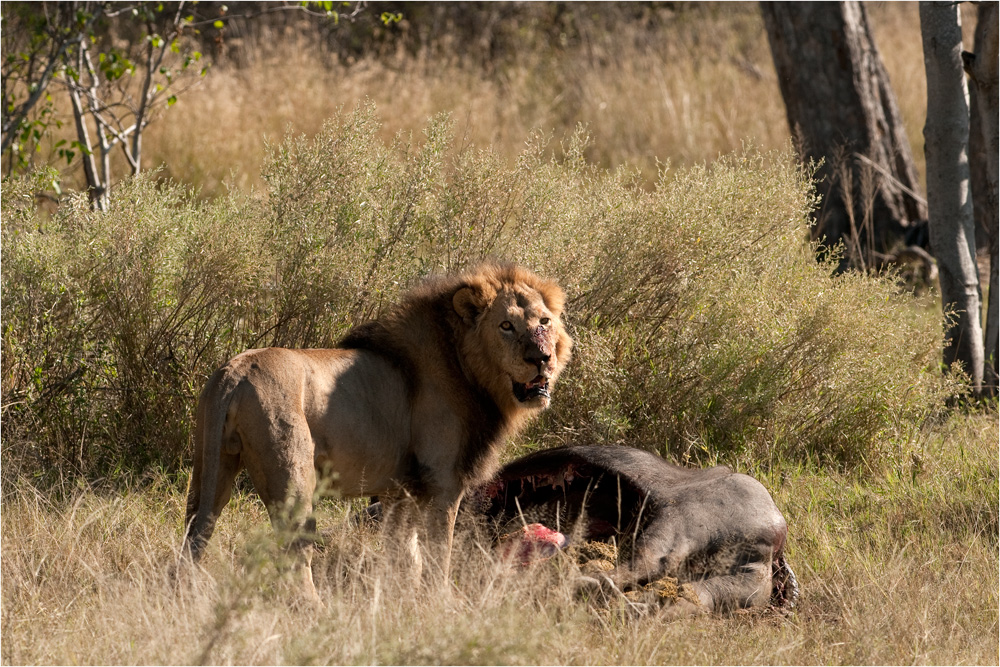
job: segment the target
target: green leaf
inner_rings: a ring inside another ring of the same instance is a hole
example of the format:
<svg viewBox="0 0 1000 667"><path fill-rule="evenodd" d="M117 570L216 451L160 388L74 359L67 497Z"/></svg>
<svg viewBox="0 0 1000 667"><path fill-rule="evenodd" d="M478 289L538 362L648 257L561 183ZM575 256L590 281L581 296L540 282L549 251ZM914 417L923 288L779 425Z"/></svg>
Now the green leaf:
<svg viewBox="0 0 1000 667"><path fill-rule="evenodd" d="M392 23L398 23L403 17L402 13L382 12L380 18L384 25L388 26Z"/></svg>
<svg viewBox="0 0 1000 667"><path fill-rule="evenodd" d="M214 21L213 26L218 29L222 29L224 26L224 22L221 20L218 20Z"/></svg>
<svg viewBox="0 0 1000 667"><path fill-rule="evenodd" d="M73 141L70 145L78 149L85 155L91 155L92 151L79 141Z"/></svg>
<svg viewBox="0 0 1000 667"><path fill-rule="evenodd" d="M171 96L167 98L167 103L168 107L172 106L176 103L177 99L177 95L171 95Z"/></svg>

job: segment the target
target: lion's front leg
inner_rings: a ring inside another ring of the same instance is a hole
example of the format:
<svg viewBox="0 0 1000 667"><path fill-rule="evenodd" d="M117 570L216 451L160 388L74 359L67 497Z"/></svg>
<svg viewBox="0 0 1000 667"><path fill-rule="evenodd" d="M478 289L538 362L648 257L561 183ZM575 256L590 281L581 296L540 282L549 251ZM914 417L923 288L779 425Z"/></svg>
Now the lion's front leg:
<svg viewBox="0 0 1000 667"><path fill-rule="evenodd" d="M436 496L425 507L425 535L423 540L428 558L428 565L425 582L433 586L448 583L450 575L450 566L454 540L454 529L459 506L464 492L460 491Z"/></svg>
<svg viewBox="0 0 1000 667"><path fill-rule="evenodd" d="M388 559L392 571L406 581L420 581L433 588L447 583L449 575L455 523L462 492L440 495L427 499L420 499L402 491L384 499L383 503L386 508L386 515L383 531Z"/></svg>

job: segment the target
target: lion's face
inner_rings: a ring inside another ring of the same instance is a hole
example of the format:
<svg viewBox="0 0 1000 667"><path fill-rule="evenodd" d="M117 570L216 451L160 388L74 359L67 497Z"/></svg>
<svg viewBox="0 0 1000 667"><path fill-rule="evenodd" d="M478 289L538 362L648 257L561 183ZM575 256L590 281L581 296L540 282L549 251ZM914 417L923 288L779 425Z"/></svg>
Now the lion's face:
<svg viewBox="0 0 1000 667"><path fill-rule="evenodd" d="M505 292L498 295L480 323L480 337L488 348L499 351L499 366L508 377L510 385L509 390L517 401L528 407L546 408L550 401L550 386L557 373L556 341L561 325L558 319L546 306L540 295L533 290L527 293Z"/></svg>
<svg viewBox="0 0 1000 667"><path fill-rule="evenodd" d="M494 396L502 408L543 409L549 406L551 388L570 356L572 342L561 322L562 293L545 294L527 285L503 285L496 293L477 294L464 289L456 295L456 309L475 310L474 325L466 337L466 361L477 378Z"/></svg>

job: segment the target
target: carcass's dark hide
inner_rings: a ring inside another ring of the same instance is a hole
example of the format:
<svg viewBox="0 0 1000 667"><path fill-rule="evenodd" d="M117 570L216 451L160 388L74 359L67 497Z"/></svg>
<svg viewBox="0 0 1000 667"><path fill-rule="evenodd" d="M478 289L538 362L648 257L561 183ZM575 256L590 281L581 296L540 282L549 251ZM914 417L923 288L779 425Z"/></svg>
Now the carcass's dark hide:
<svg viewBox="0 0 1000 667"><path fill-rule="evenodd" d="M757 480L724 467L693 469L678 467L649 452L620 446L576 446L539 451L507 464L492 481L469 493L464 506L493 520L499 536L528 524L539 523L567 534L571 543L599 541L616 543L619 555L616 568L593 582L622 592L671 576L697 593L690 610L724 611L757 606L791 607L798 595L797 582L782 553L787 533L786 522L765 488Z"/></svg>

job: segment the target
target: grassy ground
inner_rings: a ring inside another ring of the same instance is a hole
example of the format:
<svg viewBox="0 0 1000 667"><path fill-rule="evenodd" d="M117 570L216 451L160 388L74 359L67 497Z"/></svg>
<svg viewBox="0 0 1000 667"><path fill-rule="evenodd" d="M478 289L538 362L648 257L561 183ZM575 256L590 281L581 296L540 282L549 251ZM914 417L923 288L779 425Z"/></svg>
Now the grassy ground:
<svg viewBox="0 0 1000 667"><path fill-rule="evenodd" d="M555 562L528 572L505 571L466 537L459 550L451 596L409 595L379 570L380 545L374 536L345 524L346 504L325 503L319 524L331 543L313 565L325 609L296 609L282 589L263 509L254 496L238 495L222 517L203 575L178 590L170 584L169 569L180 543L184 479L163 477L123 494L69 487L60 500L23 485L5 500L2 524L3 595L2 659L5 664L83 663L364 664L653 664L676 663L727 664L997 664L998 652L996 417L986 415L957 418L925 429L923 454L910 467L867 478L781 465L759 473L789 521L788 555L803 591L797 610L787 617L769 613L691 619L667 624L655 617L624 621L620 615L597 612L570 598L570 568Z"/></svg>

